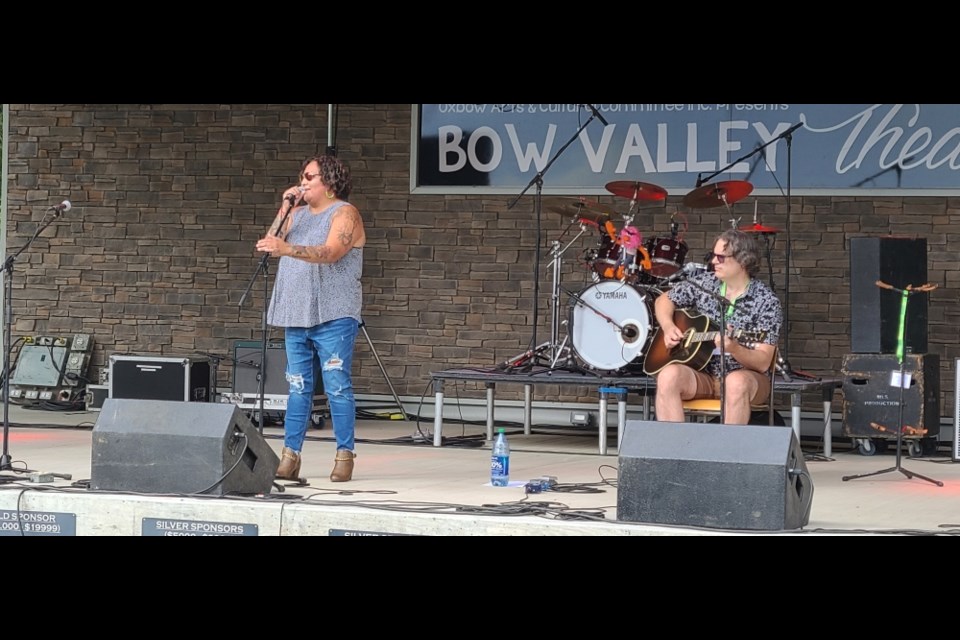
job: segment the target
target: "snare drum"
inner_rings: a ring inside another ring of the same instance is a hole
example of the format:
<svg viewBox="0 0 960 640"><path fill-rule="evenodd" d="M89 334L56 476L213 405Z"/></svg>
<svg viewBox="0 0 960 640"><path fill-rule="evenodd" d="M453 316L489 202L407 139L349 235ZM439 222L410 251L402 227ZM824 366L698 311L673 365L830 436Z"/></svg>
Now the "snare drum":
<svg viewBox="0 0 960 640"><path fill-rule="evenodd" d="M589 286L571 299L570 315L568 328L574 354L586 367L603 372L615 372L632 364L641 364L653 334L652 325L656 322L653 311L654 293L649 289L613 280L604 280Z"/></svg>
<svg viewBox="0 0 960 640"><path fill-rule="evenodd" d="M684 241L668 237L656 237L648 240L646 244L652 265L649 271L652 276L659 278L663 278L673 275L682 268L688 248Z"/></svg>

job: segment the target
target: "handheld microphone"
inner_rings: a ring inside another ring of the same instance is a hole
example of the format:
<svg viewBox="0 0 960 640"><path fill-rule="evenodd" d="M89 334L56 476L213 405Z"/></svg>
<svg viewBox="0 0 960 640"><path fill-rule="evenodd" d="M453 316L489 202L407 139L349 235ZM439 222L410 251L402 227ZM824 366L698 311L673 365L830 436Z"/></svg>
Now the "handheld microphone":
<svg viewBox="0 0 960 640"><path fill-rule="evenodd" d="M683 268L672 275L660 281L661 285L673 283L688 277L707 270L707 265L696 263L686 263Z"/></svg>
<svg viewBox="0 0 960 640"><path fill-rule="evenodd" d="M300 196L307 190L305 187L299 186L297 189L299 193L296 194L292 193L286 196L283 200L290 202L291 206L295 205Z"/></svg>
<svg viewBox="0 0 960 640"><path fill-rule="evenodd" d="M57 205L50 207L47 211L55 211L57 215L59 215L67 211L71 210L72 206L71 202L69 200L65 200Z"/></svg>

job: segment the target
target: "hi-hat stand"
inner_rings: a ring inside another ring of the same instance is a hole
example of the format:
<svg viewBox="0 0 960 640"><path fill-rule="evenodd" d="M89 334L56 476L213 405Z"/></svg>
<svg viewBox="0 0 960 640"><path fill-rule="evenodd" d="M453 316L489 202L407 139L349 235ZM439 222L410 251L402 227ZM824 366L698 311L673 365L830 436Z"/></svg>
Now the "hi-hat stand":
<svg viewBox="0 0 960 640"><path fill-rule="evenodd" d="M532 334L528 350L504 363L500 368L509 371L520 368L528 369L539 362L550 364L556 358L556 345L551 343L537 344L537 326L539 322L539 292L540 252L542 232L541 218L543 177L553 164L562 154L580 135L594 119L598 119L604 126L608 126L607 122L593 105L588 104L579 106L586 107L591 111L591 115L578 129L573 135L550 159L544 167L539 171L516 197L508 204L507 209L512 209L532 186L536 186L534 205L537 228L533 278L533 301Z"/></svg>
<svg viewBox="0 0 960 640"><path fill-rule="evenodd" d="M910 284L904 289L900 289L882 281L877 281L875 286L900 293L902 297L901 302L897 354L899 361L899 372L896 381L899 388L899 415L896 446L896 462L894 467L869 473L842 477L843 481L873 476L896 471L900 472L909 479L916 477L943 488L944 483L905 469L901 465L901 457L902 439L905 428L903 415L904 411L904 388L909 386L909 381L905 379L905 336L907 308L910 296L928 293L938 286L930 283L914 288Z"/></svg>
<svg viewBox="0 0 960 640"><path fill-rule="evenodd" d="M567 228L560 237L552 242L551 256L552 280L551 305L551 329L550 340L540 345L535 349L518 355L499 365L499 369L508 370L518 367L524 366L533 359L546 358L548 367L552 369L557 368L559 363L568 366L571 362L570 347L566 345L567 339L560 341L560 327L561 323L560 308L561 292L565 290L561 287L562 275L561 271L562 263L562 255L587 231L581 223L581 231L564 246L561 245L561 239L576 222L576 218Z"/></svg>
<svg viewBox="0 0 960 640"><path fill-rule="evenodd" d="M36 240L43 231L59 218L62 213L71 209L71 203L66 200L62 203L49 208L45 213L44 220L30 239L19 249L14 253L6 258L3 265L4 289L4 330L3 339L4 349L3 372L3 425L2 454L0 454L0 471L27 472L28 470L13 469L11 456L9 450L9 419L11 363L12 353L12 319L13 277L15 260ZM1 476L0 480L7 481L17 479L11 476ZM46 219L49 212L53 212L52 216Z"/></svg>

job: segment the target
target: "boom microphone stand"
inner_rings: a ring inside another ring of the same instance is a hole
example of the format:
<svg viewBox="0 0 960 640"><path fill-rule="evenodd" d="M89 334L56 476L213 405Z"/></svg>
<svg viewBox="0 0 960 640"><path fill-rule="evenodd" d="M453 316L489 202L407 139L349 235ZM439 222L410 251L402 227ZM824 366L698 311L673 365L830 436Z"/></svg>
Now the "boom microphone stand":
<svg viewBox="0 0 960 640"><path fill-rule="evenodd" d="M727 333L725 322L726 318L727 310L733 303L725 297L714 292L688 279L686 283L715 299L719 304L721 319L718 324L720 336L720 345L719 349L720 363L720 424L726 424L725 420L726 414L725 408L726 390L725 380L726 374L726 361L725 342L724 338Z"/></svg>
<svg viewBox="0 0 960 640"><path fill-rule="evenodd" d="M910 479L916 477L943 488L944 483L904 469L901 465L901 452L903 432L905 428L903 415L904 409L904 389L906 385L904 379L905 359L904 350L907 306L910 296L923 293L928 293L938 286L929 283L916 288L909 285L904 289L899 289L882 281L875 281L878 287L901 293L902 297L901 304L897 354L899 361L899 422L897 431L896 460L895 466L878 471L869 473L842 477L843 481L878 475L894 471L898 471Z"/></svg>
<svg viewBox="0 0 960 640"><path fill-rule="evenodd" d="M789 302L791 257L791 216L792 134L805 123L799 122L765 144L755 147L752 151L705 178L698 177L696 187L700 186L739 163L744 161L781 139L785 139L787 146L786 210L786 232L784 294L784 311L783 334L784 346L778 357L778 365L785 379L795 376L801 377L800 373L793 370L789 363L789 349L790 321L789 316L790 306ZM804 374L802 377L810 377Z"/></svg>
<svg viewBox="0 0 960 640"><path fill-rule="evenodd" d="M594 119L598 119L604 126L608 126L607 122L593 105L583 105L590 109L591 115L566 143L552 156L543 169L539 171L516 197L508 204L507 209L512 209L520 199L532 186L536 185L535 202L535 210L537 225L536 247L533 274L534 289L533 296L532 336L529 345L528 351L508 361L505 370L509 372L515 367L521 366L525 368L531 367L546 351L550 357L549 351L553 349L553 345L547 343L537 346L537 333L539 301L540 250L542 233L541 214L543 177L552 165Z"/></svg>
<svg viewBox="0 0 960 640"><path fill-rule="evenodd" d="M265 253L250 280L237 306L242 307L259 274L263 273L263 288L264 298L261 323L261 355L258 379L258 385L259 411L257 420L259 433L263 434L265 419L265 388L267 372L267 338L268 326L267 321L269 301L268 289L270 253ZM295 200L290 201L290 205L273 232L275 236L280 236L290 214L296 205Z"/></svg>
<svg viewBox="0 0 960 640"><path fill-rule="evenodd" d="M53 216L41 224L31 238L18 250L13 254L7 257L3 264L4 278L4 332L3 393L3 431L2 454L0 454L0 471L16 471L12 466L12 460L9 451L9 387L11 371L12 343L12 319L13 275L15 261L37 238L48 227L64 212L71 210L71 203L67 199L60 204L49 208L43 217L47 219L47 213L53 212Z"/></svg>

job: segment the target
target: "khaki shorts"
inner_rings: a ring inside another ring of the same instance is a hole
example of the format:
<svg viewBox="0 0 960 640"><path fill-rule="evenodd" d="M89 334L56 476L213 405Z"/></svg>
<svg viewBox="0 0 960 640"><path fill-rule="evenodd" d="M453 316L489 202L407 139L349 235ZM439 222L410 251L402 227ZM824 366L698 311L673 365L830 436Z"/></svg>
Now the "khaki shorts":
<svg viewBox="0 0 960 640"><path fill-rule="evenodd" d="M702 371L698 371L693 373L696 377L697 387L696 395L694 399L707 398L720 398L720 379ZM770 395L770 379L768 374L746 369L740 369L756 379L758 388L755 396L751 398L751 405L758 405L767 402Z"/></svg>

